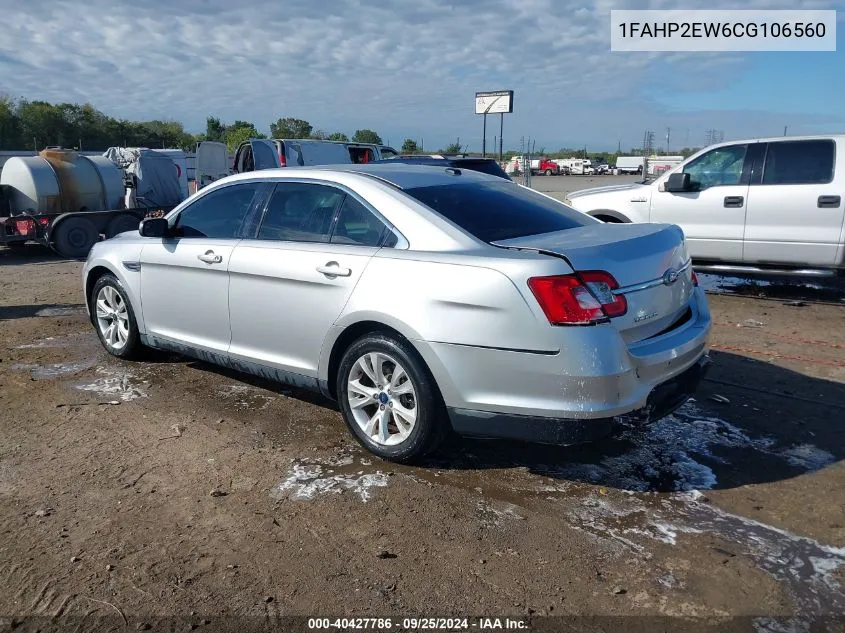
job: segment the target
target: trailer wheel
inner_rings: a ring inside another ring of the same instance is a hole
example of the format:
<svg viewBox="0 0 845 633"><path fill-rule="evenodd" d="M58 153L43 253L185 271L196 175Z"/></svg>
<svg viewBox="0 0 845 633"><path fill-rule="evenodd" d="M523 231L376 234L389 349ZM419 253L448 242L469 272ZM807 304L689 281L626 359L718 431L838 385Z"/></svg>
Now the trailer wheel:
<svg viewBox="0 0 845 633"><path fill-rule="evenodd" d="M120 214L110 220L106 228L106 237L109 238L124 232L138 230L140 222L135 216L128 214Z"/></svg>
<svg viewBox="0 0 845 633"><path fill-rule="evenodd" d="M99 234L94 224L88 219L81 217L68 217L60 222L55 229L52 237L56 249L60 255L76 258L85 257L98 239Z"/></svg>

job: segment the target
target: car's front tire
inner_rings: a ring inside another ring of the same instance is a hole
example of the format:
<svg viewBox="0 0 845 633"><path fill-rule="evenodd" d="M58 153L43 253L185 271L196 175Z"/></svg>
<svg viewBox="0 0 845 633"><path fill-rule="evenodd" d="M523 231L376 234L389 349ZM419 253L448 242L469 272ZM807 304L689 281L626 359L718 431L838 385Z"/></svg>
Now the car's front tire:
<svg viewBox="0 0 845 633"><path fill-rule="evenodd" d="M91 318L101 342L107 351L114 356L127 359L136 356L141 346L138 328L133 309L126 292L119 280L111 274L106 274L98 279L91 292L90 308L91 312Z"/></svg>
<svg viewBox="0 0 845 633"><path fill-rule="evenodd" d="M339 404L345 421L356 438L365 448L384 459L399 462L412 462L431 452L440 444L449 427L441 396L434 380L424 362L410 344L400 338L384 333L375 333L364 336L353 343L344 353L339 366L336 389Z"/></svg>

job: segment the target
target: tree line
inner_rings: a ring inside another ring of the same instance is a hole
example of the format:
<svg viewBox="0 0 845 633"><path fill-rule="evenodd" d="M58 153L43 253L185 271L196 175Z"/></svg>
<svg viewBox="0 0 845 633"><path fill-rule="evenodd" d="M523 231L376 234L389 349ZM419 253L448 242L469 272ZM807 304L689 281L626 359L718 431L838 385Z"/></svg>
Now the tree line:
<svg viewBox="0 0 845 633"><path fill-rule="evenodd" d="M61 103L53 104L45 101L17 99L0 94L0 150L17 150L30 149L38 151L50 145L89 151L101 151L113 146L179 148L192 152L197 142L208 140L225 143L230 151L234 151L242 142L251 138L269 138L251 122L239 120L225 124L219 117L208 116L205 133L195 134L187 132L181 122L170 120L133 121L108 116L90 104ZM270 138L305 138L383 144L378 132L368 129L357 129L350 138L343 132L326 133L302 119L288 117L279 119L269 126Z"/></svg>

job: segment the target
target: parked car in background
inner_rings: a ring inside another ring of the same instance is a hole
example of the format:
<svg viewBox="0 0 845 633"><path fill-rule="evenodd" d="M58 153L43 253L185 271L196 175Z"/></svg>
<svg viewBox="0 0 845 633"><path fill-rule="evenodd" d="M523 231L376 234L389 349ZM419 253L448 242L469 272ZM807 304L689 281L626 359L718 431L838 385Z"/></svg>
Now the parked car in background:
<svg viewBox="0 0 845 633"><path fill-rule="evenodd" d="M337 164L365 164L382 159L381 146L373 144L320 140L316 139L252 139L241 144L236 151L232 168L233 173L242 173L263 169L293 166L307 166ZM386 148L387 155L394 150Z"/></svg>
<svg viewBox="0 0 845 633"><path fill-rule="evenodd" d="M643 157L630 156L619 156L617 159L614 169L614 173L618 175L631 174L643 174L644 162L645 162Z"/></svg>
<svg viewBox="0 0 845 633"><path fill-rule="evenodd" d="M696 388L707 362L705 348L711 323L706 299L693 274L681 231L674 225L607 225L516 183L475 171L394 164L256 171L213 182L162 218L144 220L140 228L95 245L82 270L85 305L103 346L112 356L131 357L142 345L169 350L320 392L337 400L347 426L361 444L384 459L411 461L434 449L450 427L465 435L529 439L562 444L603 436L612 429L615 417L627 413L654 420L679 407Z"/></svg>
<svg viewBox="0 0 845 633"><path fill-rule="evenodd" d="M405 164L424 165L438 167L451 167L476 171L511 180L510 176L506 173L495 159L489 158L467 157L448 157L441 155L425 155L413 154L411 155L399 155L374 163Z"/></svg>
<svg viewBox="0 0 845 633"><path fill-rule="evenodd" d="M652 183L593 188L570 193L566 202L573 208L608 222L625 223L677 223L684 231L691 254L698 267L749 273L845 274L845 135L826 136L786 137L727 142L705 148L665 173Z"/></svg>
<svg viewBox="0 0 845 633"><path fill-rule="evenodd" d="M611 169L607 163L602 163L594 165L595 173L598 175L606 175L610 173Z"/></svg>

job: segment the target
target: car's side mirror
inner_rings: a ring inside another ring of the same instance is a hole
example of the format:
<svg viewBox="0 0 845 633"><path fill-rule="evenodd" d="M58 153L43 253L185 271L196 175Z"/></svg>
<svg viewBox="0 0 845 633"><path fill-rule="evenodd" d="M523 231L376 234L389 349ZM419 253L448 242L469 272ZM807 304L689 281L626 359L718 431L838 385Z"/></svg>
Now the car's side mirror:
<svg viewBox="0 0 845 633"><path fill-rule="evenodd" d="M692 190L690 179L690 174L681 172L671 174L668 178L665 185L665 191L672 192L687 192Z"/></svg>
<svg viewBox="0 0 845 633"><path fill-rule="evenodd" d="M139 228L140 235L146 237L160 238L168 236L169 231L169 225L167 219L163 218L149 218L141 221Z"/></svg>

